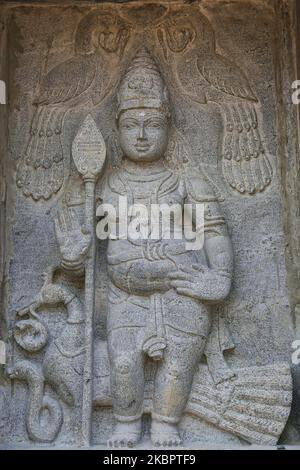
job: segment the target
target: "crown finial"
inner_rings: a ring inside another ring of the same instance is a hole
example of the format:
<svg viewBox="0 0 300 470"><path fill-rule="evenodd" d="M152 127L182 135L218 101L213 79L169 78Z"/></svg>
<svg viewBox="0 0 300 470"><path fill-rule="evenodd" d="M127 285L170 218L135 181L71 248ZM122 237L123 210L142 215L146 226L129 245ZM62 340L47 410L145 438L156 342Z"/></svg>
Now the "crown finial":
<svg viewBox="0 0 300 470"><path fill-rule="evenodd" d="M147 49L144 47L139 49L129 66L121 83L118 95L118 109L117 118L124 110L143 108L149 108L160 109L168 114L168 97L167 90L157 64Z"/></svg>

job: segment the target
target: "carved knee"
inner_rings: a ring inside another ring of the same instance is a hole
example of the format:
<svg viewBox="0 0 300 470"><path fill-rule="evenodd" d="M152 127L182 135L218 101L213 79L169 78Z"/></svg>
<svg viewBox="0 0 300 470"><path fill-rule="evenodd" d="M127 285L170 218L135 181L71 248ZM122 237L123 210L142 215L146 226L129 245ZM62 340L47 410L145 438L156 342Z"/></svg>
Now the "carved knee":
<svg viewBox="0 0 300 470"><path fill-rule="evenodd" d="M187 364L184 365L174 362L167 364L167 375L171 380L182 381L183 379L193 375L193 372L192 367Z"/></svg>
<svg viewBox="0 0 300 470"><path fill-rule="evenodd" d="M128 375L132 371L133 363L132 359L127 355L118 355L113 359L112 364L114 370L116 374L124 375Z"/></svg>
<svg viewBox="0 0 300 470"><path fill-rule="evenodd" d="M168 365L168 369L167 373L170 378L174 379L178 379L183 375L184 371L180 368L178 364L174 363L172 363Z"/></svg>

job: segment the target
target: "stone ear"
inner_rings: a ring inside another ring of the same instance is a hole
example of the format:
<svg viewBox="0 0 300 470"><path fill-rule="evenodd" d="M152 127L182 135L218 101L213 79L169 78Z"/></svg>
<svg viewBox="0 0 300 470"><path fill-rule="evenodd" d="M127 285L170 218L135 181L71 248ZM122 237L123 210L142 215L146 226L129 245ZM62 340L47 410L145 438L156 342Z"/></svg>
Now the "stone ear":
<svg viewBox="0 0 300 470"><path fill-rule="evenodd" d="M110 136L107 141L107 149L108 159L112 167L119 167L121 164L123 157L123 152L119 143L118 137L115 130L113 130ZM118 124L118 116L116 116L116 120Z"/></svg>
<svg viewBox="0 0 300 470"><path fill-rule="evenodd" d="M120 111L119 113L120 105L120 94L118 91L116 95L117 107L117 111L115 117L115 122L117 129L119 124Z"/></svg>
<svg viewBox="0 0 300 470"><path fill-rule="evenodd" d="M163 90L163 97L165 102L167 103L169 99L169 95L166 85Z"/></svg>

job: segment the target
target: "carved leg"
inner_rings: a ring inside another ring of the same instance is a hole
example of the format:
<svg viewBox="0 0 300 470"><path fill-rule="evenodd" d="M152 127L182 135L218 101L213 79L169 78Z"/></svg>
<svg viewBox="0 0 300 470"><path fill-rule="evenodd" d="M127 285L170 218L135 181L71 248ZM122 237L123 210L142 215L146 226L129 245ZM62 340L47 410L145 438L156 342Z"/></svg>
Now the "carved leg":
<svg viewBox="0 0 300 470"><path fill-rule="evenodd" d="M128 447L133 446L139 441L141 433L141 421L144 391L144 360L140 344L141 328L133 327L115 329L109 334L108 341L108 346L111 370L111 385L114 413L116 424L113 434L107 444L113 447L118 447L123 446Z"/></svg>
<svg viewBox="0 0 300 470"><path fill-rule="evenodd" d="M195 369L202 355L206 341L204 337L193 335L167 327L167 347L165 351L163 362L158 365L155 381L155 388L153 402L152 424L151 431L151 438L154 445L163 446L175 446L181 444L181 439L178 432L177 425L185 408L190 392Z"/></svg>

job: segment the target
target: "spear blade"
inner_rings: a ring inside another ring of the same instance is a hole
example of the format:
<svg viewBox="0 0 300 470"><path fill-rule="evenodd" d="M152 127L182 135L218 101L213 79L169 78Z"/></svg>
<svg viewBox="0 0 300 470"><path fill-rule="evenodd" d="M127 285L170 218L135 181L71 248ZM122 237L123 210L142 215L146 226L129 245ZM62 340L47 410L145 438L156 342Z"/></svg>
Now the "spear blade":
<svg viewBox="0 0 300 470"><path fill-rule="evenodd" d="M84 180L96 180L102 169L105 161L106 153L106 148L104 139L92 116L89 114L85 119L80 127L72 145L72 152L73 160L78 171L82 176Z"/></svg>

